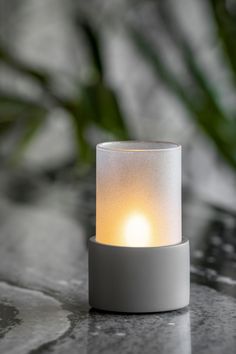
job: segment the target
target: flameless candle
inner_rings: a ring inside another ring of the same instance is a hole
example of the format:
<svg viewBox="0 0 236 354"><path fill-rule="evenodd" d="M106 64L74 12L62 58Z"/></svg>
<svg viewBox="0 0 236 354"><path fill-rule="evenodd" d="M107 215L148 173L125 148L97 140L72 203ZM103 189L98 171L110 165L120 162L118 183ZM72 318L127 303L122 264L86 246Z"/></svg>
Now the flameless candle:
<svg viewBox="0 0 236 354"><path fill-rule="evenodd" d="M96 237L97 242L114 245L136 247L172 245L179 243L182 237L181 226L181 146L173 143L117 142L110 142L97 145L97 174Z"/></svg>
<svg viewBox="0 0 236 354"><path fill-rule="evenodd" d="M123 312L144 312L165 311L183 307L189 304L189 244L187 240L182 240L181 219L181 146L175 143L163 142L147 142L125 141L123 142L105 142L97 145L96 194L96 237L91 238L89 244L89 301L91 306L99 309Z"/></svg>

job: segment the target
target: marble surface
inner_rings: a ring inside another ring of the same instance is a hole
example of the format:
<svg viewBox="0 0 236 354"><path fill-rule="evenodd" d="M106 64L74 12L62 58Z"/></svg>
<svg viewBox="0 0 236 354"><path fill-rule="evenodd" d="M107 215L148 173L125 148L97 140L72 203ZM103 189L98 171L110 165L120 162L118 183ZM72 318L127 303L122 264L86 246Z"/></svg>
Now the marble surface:
<svg viewBox="0 0 236 354"><path fill-rule="evenodd" d="M236 343L236 215L232 212L223 210L195 200L184 199L184 234L189 236L191 244L192 263L191 268L191 302L188 308L168 313L137 315L125 315L100 312L89 308L87 296L87 236L94 230L94 193L85 185L82 192L78 192L71 206L70 191L59 188L56 193L51 186L42 193L40 198L23 200L16 199L13 194L3 196L0 203L0 354L53 353L162 353L175 354L204 353L208 354L235 353Z"/></svg>

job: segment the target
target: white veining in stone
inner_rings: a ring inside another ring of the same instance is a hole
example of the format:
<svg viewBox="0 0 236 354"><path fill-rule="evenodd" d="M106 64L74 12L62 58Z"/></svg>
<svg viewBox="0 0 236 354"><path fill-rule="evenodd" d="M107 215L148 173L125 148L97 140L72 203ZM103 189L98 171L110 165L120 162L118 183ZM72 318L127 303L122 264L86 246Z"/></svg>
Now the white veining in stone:
<svg viewBox="0 0 236 354"><path fill-rule="evenodd" d="M70 324L67 318L68 312L62 309L60 303L51 297L43 294L37 291L23 289L1 282L0 285L0 300L6 302L17 309L20 313L16 316L19 320L19 324L12 327L0 341L0 353L11 354L24 354L28 353L32 350L37 348L44 344L55 340L64 334L69 328Z"/></svg>

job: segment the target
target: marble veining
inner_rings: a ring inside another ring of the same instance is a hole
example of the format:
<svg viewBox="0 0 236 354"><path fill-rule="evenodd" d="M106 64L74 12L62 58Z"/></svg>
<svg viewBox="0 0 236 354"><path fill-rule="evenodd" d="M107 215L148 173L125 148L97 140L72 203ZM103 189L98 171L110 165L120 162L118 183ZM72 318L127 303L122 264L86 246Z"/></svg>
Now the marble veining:
<svg viewBox="0 0 236 354"><path fill-rule="evenodd" d="M6 330L0 341L0 353L15 354L25 354L39 347L43 344L54 341L65 333L70 328L70 323L67 318L69 313L61 308L61 304L56 300L38 291L33 290L21 289L17 287L0 282L0 301L6 303L15 309L15 313L16 315L12 323L6 323ZM0 309L0 317L1 315L1 307Z"/></svg>

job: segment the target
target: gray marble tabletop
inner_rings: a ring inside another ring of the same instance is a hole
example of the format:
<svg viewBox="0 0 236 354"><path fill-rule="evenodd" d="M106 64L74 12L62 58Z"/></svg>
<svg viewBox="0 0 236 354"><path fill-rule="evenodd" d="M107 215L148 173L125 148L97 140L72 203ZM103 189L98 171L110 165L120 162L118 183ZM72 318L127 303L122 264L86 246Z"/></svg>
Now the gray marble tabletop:
<svg viewBox="0 0 236 354"><path fill-rule="evenodd" d="M87 236L94 231L94 195L85 184L81 191L76 192L68 187L47 185L38 197L22 199L18 198L10 188L1 198L0 209L0 354L48 353L154 353L183 354L195 353L202 354L235 353L236 343L236 217L233 212L223 210L187 197L184 199L183 228L191 243L191 302L189 307L181 310L165 313L134 315L119 314L100 312L90 308L88 304L87 259Z"/></svg>

